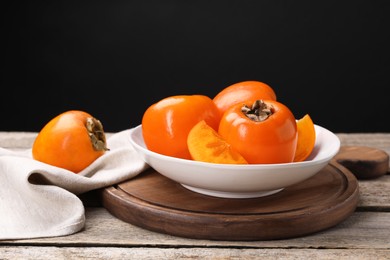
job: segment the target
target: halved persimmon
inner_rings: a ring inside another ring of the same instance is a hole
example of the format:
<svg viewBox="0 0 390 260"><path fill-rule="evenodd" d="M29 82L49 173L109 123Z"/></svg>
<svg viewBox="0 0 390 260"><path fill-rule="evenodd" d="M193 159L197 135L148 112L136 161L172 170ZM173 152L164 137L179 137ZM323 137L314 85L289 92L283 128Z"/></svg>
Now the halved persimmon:
<svg viewBox="0 0 390 260"><path fill-rule="evenodd" d="M297 125L298 137L296 149L295 156L293 161L296 162L304 161L311 153L314 148L316 139L316 134L314 124L311 118L308 114L304 115L301 119L297 120Z"/></svg>
<svg viewBox="0 0 390 260"><path fill-rule="evenodd" d="M192 127L188 135L187 139L187 143L189 151L193 160L207 162L211 163L230 164L247 164L247 161L232 147L211 127L203 120L202 120Z"/></svg>

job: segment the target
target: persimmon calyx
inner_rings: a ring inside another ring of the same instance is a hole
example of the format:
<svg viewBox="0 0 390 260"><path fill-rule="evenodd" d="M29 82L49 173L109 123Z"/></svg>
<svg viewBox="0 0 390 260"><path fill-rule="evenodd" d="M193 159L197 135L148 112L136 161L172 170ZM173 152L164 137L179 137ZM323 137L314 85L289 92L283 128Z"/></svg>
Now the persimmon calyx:
<svg viewBox="0 0 390 260"><path fill-rule="evenodd" d="M107 148L107 144L105 134L103 128L103 126L101 122L95 118L88 117L86 121L86 128L92 144L94 150L99 151L109 151L109 148Z"/></svg>
<svg viewBox="0 0 390 260"><path fill-rule="evenodd" d="M257 122L261 122L264 121L274 113L274 109L273 106L266 103L262 100L256 100L252 105L252 107L248 107L245 103L242 107L241 110L245 115L247 117L252 120Z"/></svg>

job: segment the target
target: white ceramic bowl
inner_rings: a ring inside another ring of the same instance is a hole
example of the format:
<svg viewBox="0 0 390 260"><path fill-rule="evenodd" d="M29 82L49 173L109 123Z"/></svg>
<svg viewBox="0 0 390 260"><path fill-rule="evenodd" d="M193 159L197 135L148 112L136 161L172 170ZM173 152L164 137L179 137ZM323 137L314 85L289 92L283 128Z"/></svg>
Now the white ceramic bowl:
<svg viewBox="0 0 390 260"><path fill-rule="evenodd" d="M158 172L170 179L179 183L189 190L211 196L229 198L250 198L270 195L280 191L284 188L303 181L314 175L329 163L339 150L340 146L340 140L334 133L320 126L315 125L316 135L316 141L314 149L308 159L302 162L274 164L251 164L243 165L221 164L209 163L183 159L162 155L151 151L146 148L142 135L142 126L140 125L130 131L130 141L136 150L141 156L145 162Z"/></svg>

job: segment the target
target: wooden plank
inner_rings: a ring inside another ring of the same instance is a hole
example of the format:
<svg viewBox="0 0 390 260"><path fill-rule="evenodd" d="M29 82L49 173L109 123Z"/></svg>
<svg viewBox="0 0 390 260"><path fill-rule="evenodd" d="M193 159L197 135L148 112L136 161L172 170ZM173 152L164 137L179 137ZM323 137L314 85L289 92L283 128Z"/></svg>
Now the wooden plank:
<svg viewBox="0 0 390 260"><path fill-rule="evenodd" d="M358 203L358 210L385 211L390 213L390 175L388 174L377 179L369 180L358 180L360 192L360 199Z"/></svg>
<svg viewBox="0 0 390 260"><path fill-rule="evenodd" d="M360 145L373 147L384 150L388 153L390 153L390 133L335 133L340 139L342 145L354 145L358 146ZM30 148L37 134L36 132L10 132L0 131L0 147L7 148ZM114 133L106 133L108 139Z"/></svg>
<svg viewBox="0 0 390 260"><path fill-rule="evenodd" d="M106 247L92 247L88 248L72 247L48 247L38 246L34 247L26 246L20 246L16 247L0 247L0 259L22 259L26 260L33 259L108 259L136 259L140 260L147 259L202 259L206 260L211 259L283 259L287 260L292 259L351 259L357 260L362 259L389 259L390 250L354 249L324 249L320 250L308 249L253 249L231 248L138 248L116 247L118 248Z"/></svg>
<svg viewBox="0 0 390 260"><path fill-rule="evenodd" d="M85 230L72 235L61 237L19 240L1 241L0 245L4 246L19 245L72 246L89 247L87 246L134 247L157 247L172 248L195 247L208 247L274 248L288 249L290 248L311 249L315 248L326 249L389 249L390 233L390 212L356 212L343 222L332 228L317 233L312 235L289 239L264 241L222 241L190 239L167 235L145 230L122 221L112 216L108 211L103 208L86 208L86 225Z"/></svg>
<svg viewBox="0 0 390 260"><path fill-rule="evenodd" d="M211 258L239 258L243 256L250 259L252 255L256 258L260 257L265 259L279 257L286 259L308 258L335 259L341 258L356 259L389 259L390 223L390 173L377 179L359 181L360 195L357 212L353 213L350 217L335 227L309 236L284 240L244 242L238 241L220 241L188 239L151 232L129 224L114 217L101 207L86 207L86 214L87 223L84 231L69 236L26 240L0 241L0 259L36 259L47 254L48 258L65 259L74 252L76 257L79 252L80 256L104 259L134 255L138 259L148 259L158 256L162 258L199 257L206 260L209 253ZM390 153L390 133L338 133L342 145L358 145L378 148ZM30 148L37 133L19 132L0 132L0 147L16 150ZM322 250L313 250L317 248Z"/></svg>

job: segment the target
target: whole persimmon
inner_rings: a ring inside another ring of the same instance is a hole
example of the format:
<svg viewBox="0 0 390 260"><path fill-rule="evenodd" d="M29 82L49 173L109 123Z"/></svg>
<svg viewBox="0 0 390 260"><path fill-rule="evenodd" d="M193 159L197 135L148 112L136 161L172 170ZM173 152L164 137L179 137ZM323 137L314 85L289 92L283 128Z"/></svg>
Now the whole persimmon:
<svg viewBox="0 0 390 260"><path fill-rule="evenodd" d="M269 100L257 100L253 102L247 102L243 104L237 104L229 108L224 114L220 121L218 133L240 154L244 157L249 164L293 163L296 148L298 136L296 120L290 109L285 105L277 101Z"/></svg>
<svg viewBox="0 0 390 260"><path fill-rule="evenodd" d="M221 117L227 109L233 105L251 100L277 100L276 94L273 88L264 82L252 80L238 82L227 87L221 90L213 99L213 100L220 112Z"/></svg>
<svg viewBox="0 0 390 260"><path fill-rule="evenodd" d="M86 112L78 110L69 110L58 115L49 121L40 131L34 141L32 148L32 155L34 159L54 166L63 168L73 172L78 173L84 169L108 150L103 126L101 122Z"/></svg>
<svg viewBox="0 0 390 260"><path fill-rule="evenodd" d="M194 125L203 120L211 127L217 131L220 119L218 110L210 97L203 95L176 95L167 97L149 106L144 113L142 119L142 132L144 141L147 148L154 152L173 157L185 159L192 159L187 144L187 136Z"/></svg>

